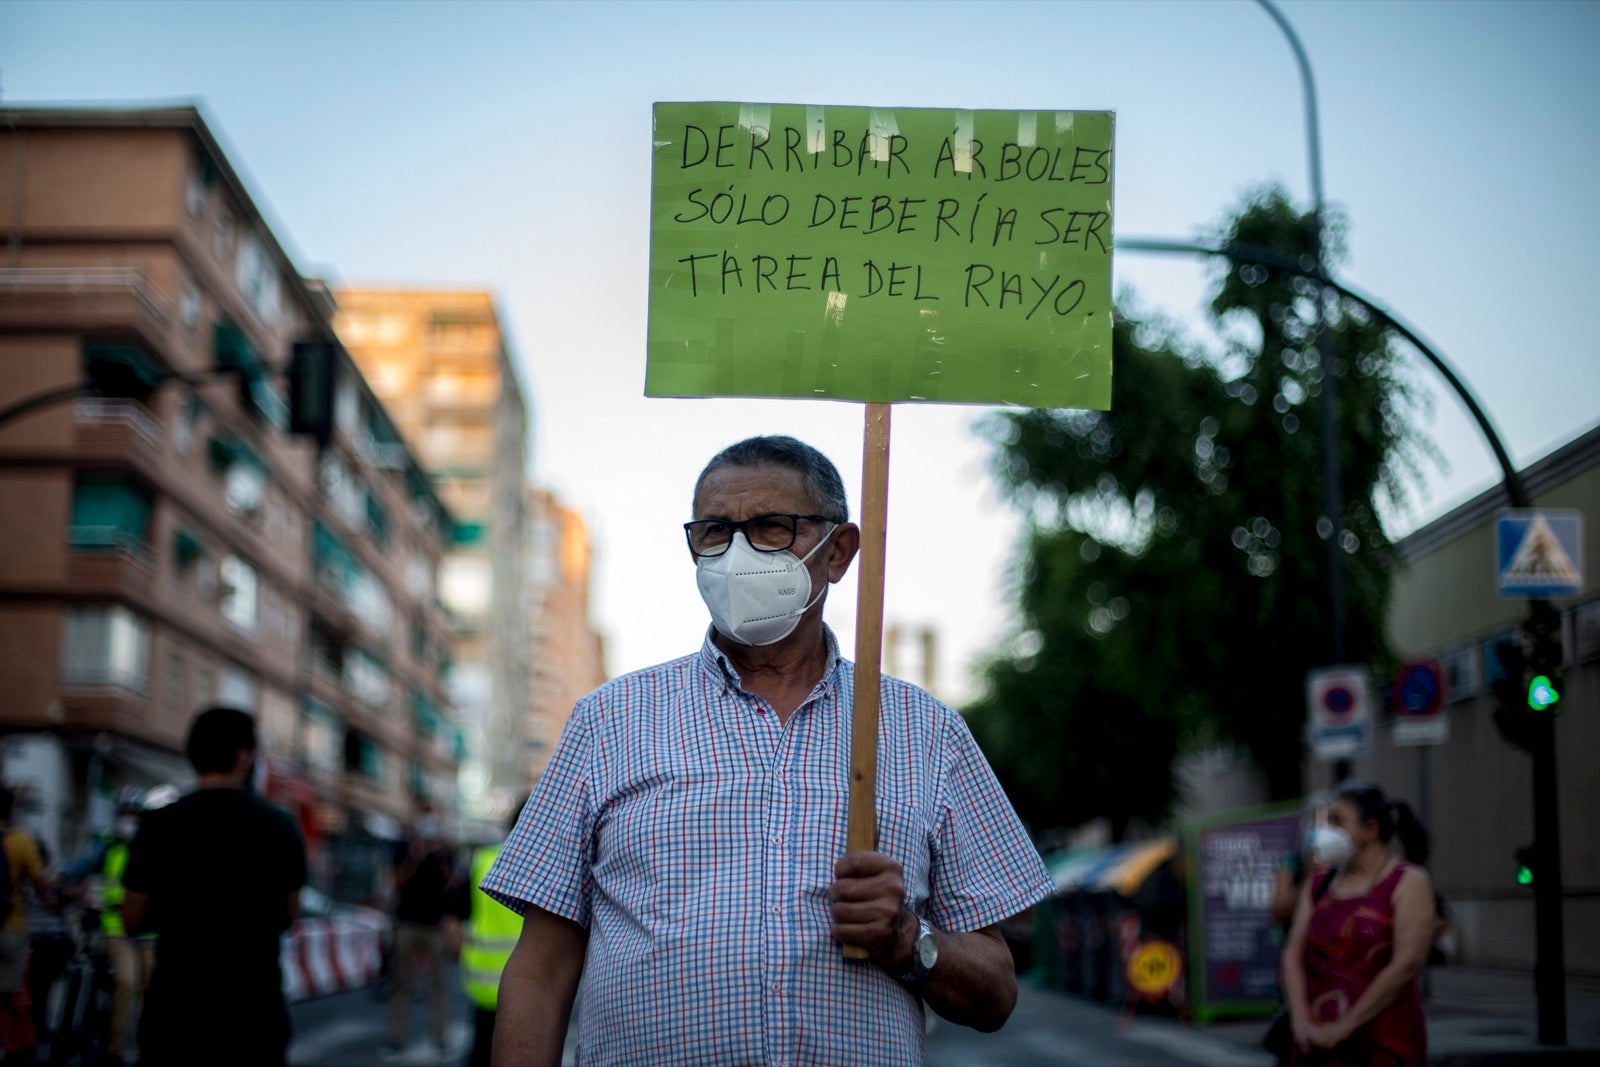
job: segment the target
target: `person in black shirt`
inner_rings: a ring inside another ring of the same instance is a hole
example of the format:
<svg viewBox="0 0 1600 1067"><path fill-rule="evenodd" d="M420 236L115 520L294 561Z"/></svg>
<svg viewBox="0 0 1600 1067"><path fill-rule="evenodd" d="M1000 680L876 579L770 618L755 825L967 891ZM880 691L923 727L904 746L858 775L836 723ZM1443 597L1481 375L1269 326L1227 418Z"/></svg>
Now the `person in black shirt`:
<svg viewBox="0 0 1600 1067"><path fill-rule="evenodd" d="M430 807L424 806L416 819L410 839L397 845L394 857L395 917L392 957L394 984L391 996L389 1038L384 1051L391 1055L398 1054L408 1043L411 993L419 955L426 961L430 991L432 1039L437 1052L444 1054L446 1014L444 977L445 945L442 921L446 913L446 896L455 873L451 852L443 840L438 817Z"/></svg>
<svg viewBox="0 0 1600 1067"><path fill-rule="evenodd" d="M257 746L254 721L246 712L217 706L198 714L189 732L186 752L198 775L198 789L165 808L146 814L132 843L124 878L123 919L130 933L158 933L156 962L138 1030L141 1067L179 1067L207 1063L260 1067L283 1067L291 1026L281 990L280 937L298 915L298 894L307 877L304 845L289 815L250 792Z"/></svg>

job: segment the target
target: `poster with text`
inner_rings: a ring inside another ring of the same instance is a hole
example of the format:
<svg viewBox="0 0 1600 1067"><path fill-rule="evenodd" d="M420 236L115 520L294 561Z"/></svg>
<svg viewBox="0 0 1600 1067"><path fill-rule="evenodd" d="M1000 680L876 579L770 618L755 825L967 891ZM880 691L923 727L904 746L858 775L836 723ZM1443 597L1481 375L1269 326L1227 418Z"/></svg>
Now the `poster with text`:
<svg viewBox="0 0 1600 1067"><path fill-rule="evenodd" d="M1281 937L1270 910L1275 877L1283 861L1297 850L1301 815L1298 804L1223 814L1193 825L1189 830L1190 990L1196 1016L1203 1021L1219 1015L1268 1015L1276 1008Z"/></svg>
<svg viewBox="0 0 1600 1067"><path fill-rule="evenodd" d="M1107 409L1112 395L1113 113L1087 111L1005 111L702 102L654 105L646 395L654 396L812 397L877 402L913 401Z"/></svg>

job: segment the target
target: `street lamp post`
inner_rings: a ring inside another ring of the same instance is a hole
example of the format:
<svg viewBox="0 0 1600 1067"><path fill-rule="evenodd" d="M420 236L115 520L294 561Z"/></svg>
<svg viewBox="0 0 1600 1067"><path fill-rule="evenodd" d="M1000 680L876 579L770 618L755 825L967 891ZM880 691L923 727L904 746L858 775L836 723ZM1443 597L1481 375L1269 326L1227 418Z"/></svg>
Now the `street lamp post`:
<svg viewBox="0 0 1600 1067"><path fill-rule="evenodd" d="M1333 663L1345 662L1345 610L1341 543L1342 491L1337 427L1336 380L1326 302L1332 293L1325 257L1321 153L1315 89L1308 57L1295 31L1271 0L1256 0L1286 36L1297 60L1304 91L1308 148L1315 219L1313 259L1324 282L1319 288L1314 323L1322 375L1321 410L1325 484L1325 522L1319 522L1318 533L1325 537ZM1559 862L1559 815L1553 718L1545 717L1538 722L1533 754L1535 837L1553 869L1535 884L1536 950L1535 982L1538 1005L1538 1033L1541 1044L1562 1045L1566 1040L1562 895ZM1350 777L1349 761L1336 761L1333 770L1335 784ZM1548 606L1538 601L1530 604L1530 619L1548 611Z"/></svg>
<svg viewBox="0 0 1600 1067"><path fill-rule="evenodd" d="M1324 470L1324 514L1316 529L1324 544L1328 591L1331 663L1345 663L1346 612L1341 539L1342 525L1342 483L1337 420L1336 375L1331 331L1326 328L1328 287L1319 283L1313 325L1322 377L1320 394L1321 440ZM1294 29L1271 0L1256 0L1285 35L1294 54L1302 81L1314 221L1312 256L1319 275L1325 278L1329 275L1325 254L1322 165L1316 91L1308 56ZM1352 769L1349 760L1337 760L1332 768L1335 784L1349 778Z"/></svg>

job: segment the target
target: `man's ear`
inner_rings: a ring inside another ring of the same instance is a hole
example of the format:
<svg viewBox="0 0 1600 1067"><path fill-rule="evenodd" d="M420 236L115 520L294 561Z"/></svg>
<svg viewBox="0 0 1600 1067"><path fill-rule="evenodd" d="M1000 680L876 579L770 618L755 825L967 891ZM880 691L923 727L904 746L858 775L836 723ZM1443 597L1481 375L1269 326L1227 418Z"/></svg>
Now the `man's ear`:
<svg viewBox="0 0 1600 1067"><path fill-rule="evenodd" d="M838 583L847 572L860 547L860 528L852 523L844 523L834 533L828 563L828 579L830 583Z"/></svg>

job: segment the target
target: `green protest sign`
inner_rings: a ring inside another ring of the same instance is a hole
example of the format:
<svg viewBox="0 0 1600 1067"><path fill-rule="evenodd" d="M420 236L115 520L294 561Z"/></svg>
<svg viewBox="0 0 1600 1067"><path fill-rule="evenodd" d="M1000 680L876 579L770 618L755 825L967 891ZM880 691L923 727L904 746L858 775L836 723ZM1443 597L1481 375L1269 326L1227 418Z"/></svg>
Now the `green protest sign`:
<svg viewBox="0 0 1600 1067"><path fill-rule="evenodd" d="M919 401L1107 409L1111 395L1113 113L837 107L711 102L655 104L646 395L817 397L871 402Z"/></svg>

